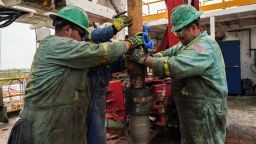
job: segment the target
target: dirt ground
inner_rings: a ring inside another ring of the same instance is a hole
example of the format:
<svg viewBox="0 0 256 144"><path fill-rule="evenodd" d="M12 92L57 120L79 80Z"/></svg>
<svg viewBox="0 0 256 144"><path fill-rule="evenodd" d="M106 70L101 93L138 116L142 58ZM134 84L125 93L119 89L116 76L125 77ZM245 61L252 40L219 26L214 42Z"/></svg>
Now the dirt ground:
<svg viewBox="0 0 256 144"><path fill-rule="evenodd" d="M17 118L18 114L18 112L14 113L12 113L8 115L9 119L9 123L8 124L4 123L1 123L0 121L0 144L7 144L9 134L10 134L12 126L13 126Z"/></svg>
<svg viewBox="0 0 256 144"><path fill-rule="evenodd" d="M228 125L227 142L225 143L232 144L256 144L256 96L251 96L253 97L229 97L228 102L228 109L229 107L227 123Z"/></svg>
<svg viewBox="0 0 256 144"><path fill-rule="evenodd" d="M256 96L252 97L246 97L240 96L242 97L234 96L229 96L228 101L228 114L227 123L228 125L227 144L256 144ZM180 142L179 138L180 140L179 132L177 128L174 128L162 131L161 131L159 135L150 143L152 144L179 144ZM13 125L14 124L17 117L18 113L14 113L10 115L9 116L9 124L6 124L0 123L0 144L6 144L8 139L9 134ZM120 141L109 141L108 144L126 144L128 143L123 140L123 141L118 140Z"/></svg>

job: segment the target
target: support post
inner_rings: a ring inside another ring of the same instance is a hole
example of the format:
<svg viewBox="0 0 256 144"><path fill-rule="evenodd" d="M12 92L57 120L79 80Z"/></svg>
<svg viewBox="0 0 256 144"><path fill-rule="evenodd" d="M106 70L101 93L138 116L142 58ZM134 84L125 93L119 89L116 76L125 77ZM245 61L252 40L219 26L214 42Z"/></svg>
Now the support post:
<svg viewBox="0 0 256 144"><path fill-rule="evenodd" d="M214 40L215 38L215 17L213 16L211 17L210 18L210 35Z"/></svg>
<svg viewBox="0 0 256 144"><path fill-rule="evenodd" d="M130 61L128 63L128 72L130 80L130 87L126 89L126 113L129 114L129 130L130 142L128 143L137 144L148 144L149 142L150 126L149 115L151 111L151 106L152 98L153 94L151 89L145 87L145 81L146 67ZM142 11L142 0L129 0L127 1L128 11L128 16L133 19L132 20L132 24L133 23L131 27L129 27L128 34L130 35L135 34L138 32L142 32L143 30ZM149 101L143 101L147 99Z"/></svg>

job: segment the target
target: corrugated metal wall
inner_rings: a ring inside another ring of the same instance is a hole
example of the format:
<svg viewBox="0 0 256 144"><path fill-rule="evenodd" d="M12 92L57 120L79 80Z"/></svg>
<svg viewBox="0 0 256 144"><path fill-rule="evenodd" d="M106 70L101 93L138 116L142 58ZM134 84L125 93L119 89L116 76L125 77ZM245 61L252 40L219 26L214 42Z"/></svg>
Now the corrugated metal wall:
<svg viewBox="0 0 256 144"><path fill-rule="evenodd" d="M256 74L251 71L250 67L254 62L254 54L253 50L251 53L251 57L250 58L249 44L249 32L247 29L246 31L242 31L232 32L228 33L233 37L235 37L239 39L240 41L240 50L241 68L241 79L245 79L247 78L251 79L254 83L255 85L256 83ZM256 27L252 28L251 29L251 46L256 49ZM256 68L254 67L253 67L255 70L256 72Z"/></svg>

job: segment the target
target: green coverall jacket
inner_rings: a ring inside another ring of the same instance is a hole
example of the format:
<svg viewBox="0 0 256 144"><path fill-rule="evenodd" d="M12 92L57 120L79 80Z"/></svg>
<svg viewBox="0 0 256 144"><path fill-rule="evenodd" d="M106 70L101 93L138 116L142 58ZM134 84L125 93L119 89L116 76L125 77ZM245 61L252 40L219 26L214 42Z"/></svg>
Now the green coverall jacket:
<svg viewBox="0 0 256 144"><path fill-rule="evenodd" d="M32 140L33 144L86 144L86 135L87 127L85 122L90 96L90 86L88 83L87 76L88 68L102 64L114 61L127 51L126 45L122 42L110 43L95 44L88 42L79 42L73 39L55 36L47 36L40 44L35 54L31 69L31 72L26 89L24 100L24 107L20 114L21 119L32 121Z"/></svg>
<svg viewBox="0 0 256 144"><path fill-rule="evenodd" d="M216 41L209 37L205 31L192 40L189 44L185 45L180 43L171 48L154 55L153 62L153 70L155 74L164 77L170 77L174 78L173 93L179 117L181 134L181 142L184 144L225 144L226 126L226 120L227 108L226 104L227 94L227 87L224 60L219 46Z"/></svg>

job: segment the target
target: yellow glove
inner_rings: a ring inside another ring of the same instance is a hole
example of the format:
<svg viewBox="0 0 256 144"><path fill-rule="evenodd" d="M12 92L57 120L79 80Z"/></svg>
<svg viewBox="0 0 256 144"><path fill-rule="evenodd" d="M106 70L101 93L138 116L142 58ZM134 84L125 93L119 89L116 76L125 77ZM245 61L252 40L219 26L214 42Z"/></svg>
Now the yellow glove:
<svg viewBox="0 0 256 144"><path fill-rule="evenodd" d="M116 19L114 20L113 27L118 31L120 31L124 28L131 25L132 23L131 17L130 19L128 16L124 15L126 12L123 12L113 17Z"/></svg>
<svg viewBox="0 0 256 144"><path fill-rule="evenodd" d="M131 44L132 48L137 48L139 46L143 45L143 43L142 36L136 35L132 35L127 39Z"/></svg>

